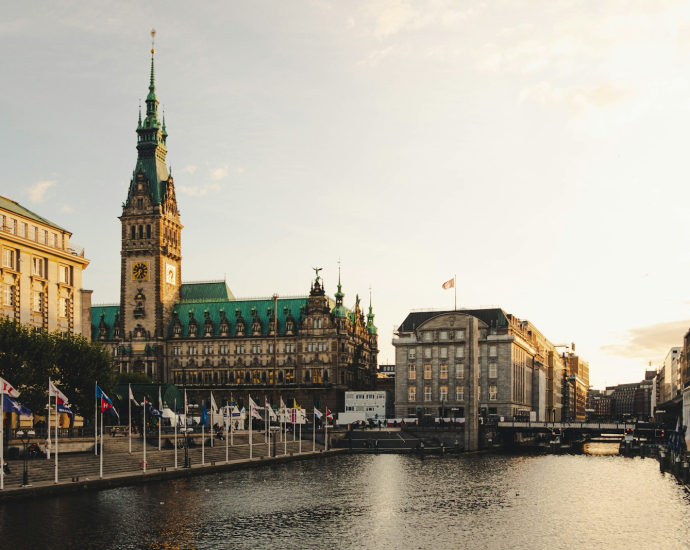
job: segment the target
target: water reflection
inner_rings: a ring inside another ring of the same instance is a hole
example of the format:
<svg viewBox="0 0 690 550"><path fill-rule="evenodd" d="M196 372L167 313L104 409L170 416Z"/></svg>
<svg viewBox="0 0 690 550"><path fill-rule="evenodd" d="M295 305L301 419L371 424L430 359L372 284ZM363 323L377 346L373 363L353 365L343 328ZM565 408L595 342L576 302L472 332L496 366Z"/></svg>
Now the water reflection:
<svg viewBox="0 0 690 550"><path fill-rule="evenodd" d="M671 478L660 475L656 461L605 456L607 450L592 444L588 450L598 456L509 456L485 454L433 457L421 461L411 456L386 455L346 456L108 491L0 505L0 525L3 541L12 541L12 548L39 548L55 537L71 548L325 548L425 548L433 546L460 548L571 548L576 545L621 548L657 547L678 548L687 546L690 536L690 510L683 490ZM651 528L650 518L663 511L663 529Z"/></svg>

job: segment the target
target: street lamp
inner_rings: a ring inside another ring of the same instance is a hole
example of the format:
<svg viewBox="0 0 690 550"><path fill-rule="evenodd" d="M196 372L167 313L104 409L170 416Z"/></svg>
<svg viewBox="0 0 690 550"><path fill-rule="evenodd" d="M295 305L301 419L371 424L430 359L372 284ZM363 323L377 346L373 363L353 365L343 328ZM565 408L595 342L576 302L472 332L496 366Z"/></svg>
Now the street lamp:
<svg viewBox="0 0 690 550"><path fill-rule="evenodd" d="M28 456L27 447L29 442L31 438L35 436L35 432L33 430L27 431L20 430L15 433L20 439L23 444L24 452L24 461L23 480L22 487L25 487L29 486L28 479Z"/></svg>
<svg viewBox="0 0 690 550"><path fill-rule="evenodd" d="M184 468L191 468L191 461L189 457L189 442L188 440L189 434L193 432L193 428L185 426L185 427L179 429L183 434L184 458Z"/></svg>

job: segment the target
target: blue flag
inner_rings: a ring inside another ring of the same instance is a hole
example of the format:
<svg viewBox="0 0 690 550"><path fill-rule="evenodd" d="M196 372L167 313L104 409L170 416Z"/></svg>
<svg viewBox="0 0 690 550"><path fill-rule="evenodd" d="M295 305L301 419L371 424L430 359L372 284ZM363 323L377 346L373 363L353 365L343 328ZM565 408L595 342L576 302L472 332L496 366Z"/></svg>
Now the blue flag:
<svg viewBox="0 0 690 550"><path fill-rule="evenodd" d="M24 406L20 403L6 394L4 397L3 407L4 413L16 413L25 416L29 416L33 413L28 408Z"/></svg>
<svg viewBox="0 0 690 550"><path fill-rule="evenodd" d="M206 425L207 421L208 415L205 405L206 404L202 404L202 425Z"/></svg>
<svg viewBox="0 0 690 550"><path fill-rule="evenodd" d="M153 407L151 403L146 399L145 398L145 403L146 411L147 415L154 417L162 417L162 413L157 409Z"/></svg>

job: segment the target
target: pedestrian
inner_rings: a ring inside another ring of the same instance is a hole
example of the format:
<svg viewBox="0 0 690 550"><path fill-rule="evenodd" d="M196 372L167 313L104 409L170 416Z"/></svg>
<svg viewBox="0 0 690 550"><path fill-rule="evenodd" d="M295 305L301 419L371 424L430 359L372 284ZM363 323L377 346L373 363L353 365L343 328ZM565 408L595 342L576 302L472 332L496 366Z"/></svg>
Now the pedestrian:
<svg viewBox="0 0 690 550"><path fill-rule="evenodd" d="M50 452L51 448L50 439L46 439L45 442L45 451L46 459L50 459Z"/></svg>
<svg viewBox="0 0 690 550"><path fill-rule="evenodd" d="M11 473L10 469L7 462L5 461L3 465L3 470L5 475L10 475Z"/></svg>

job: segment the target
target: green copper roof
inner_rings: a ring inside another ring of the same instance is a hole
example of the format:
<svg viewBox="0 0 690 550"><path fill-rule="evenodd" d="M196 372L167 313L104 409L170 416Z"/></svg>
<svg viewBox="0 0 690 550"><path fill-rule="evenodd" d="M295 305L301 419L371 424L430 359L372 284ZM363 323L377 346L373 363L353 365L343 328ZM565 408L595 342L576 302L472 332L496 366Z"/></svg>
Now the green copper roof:
<svg viewBox="0 0 690 550"><path fill-rule="evenodd" d="M201 302L213 302L231 300L235 300L234 296L224 281L217 281L213 282L183 283L180 289L180 302L187 302L198 301Z"/></svg>
<svg viewBox="0 0 690 550"><path fill-rule="evenodd" d="M234 300L210 302L182 302L175 304L174 310L178 315L182 328L182 337L187 337L189 333L188 329L190 320L189 313L191 312L199 327L198 339L203 340L204 315L205 311L209 311L209 318L214 322L214 336L218 336L220 332L221 308L231 325L230 335L235 337L237 320L236 311L239 310L245 322L247 336L252 336L253 308L257 313L262 325L262 335L267 335L269 331L269 322L270 314L269 309L273 308L274 303L271 298L254 300ZM299 298L278 299L278 333L283 334L285 330L285 321L289 311L297 322L300 316L300 309L307 303L307 297ZM174 318L169 329L169 338L173 335Z"/></svg>
<svg viewBox="0 0 690 550"><path fill-rule="evenodd" d="M4 209L35 221L55 228L62 231L66 231L66 230L46 219L36 214L14 201L1 196L0 197L0 208Z"/></svg>
<svg viewBox="0 0 690 550"><path fill-rule="evenodd" d="M120 305L95 305L91 307L91 324L92 322L91 330L92 340L98 340L101 317L103 314L103 319L107 327L107 339L111 339L113 335L113 327L115 319L115 315L119 313Z"/></svg>

